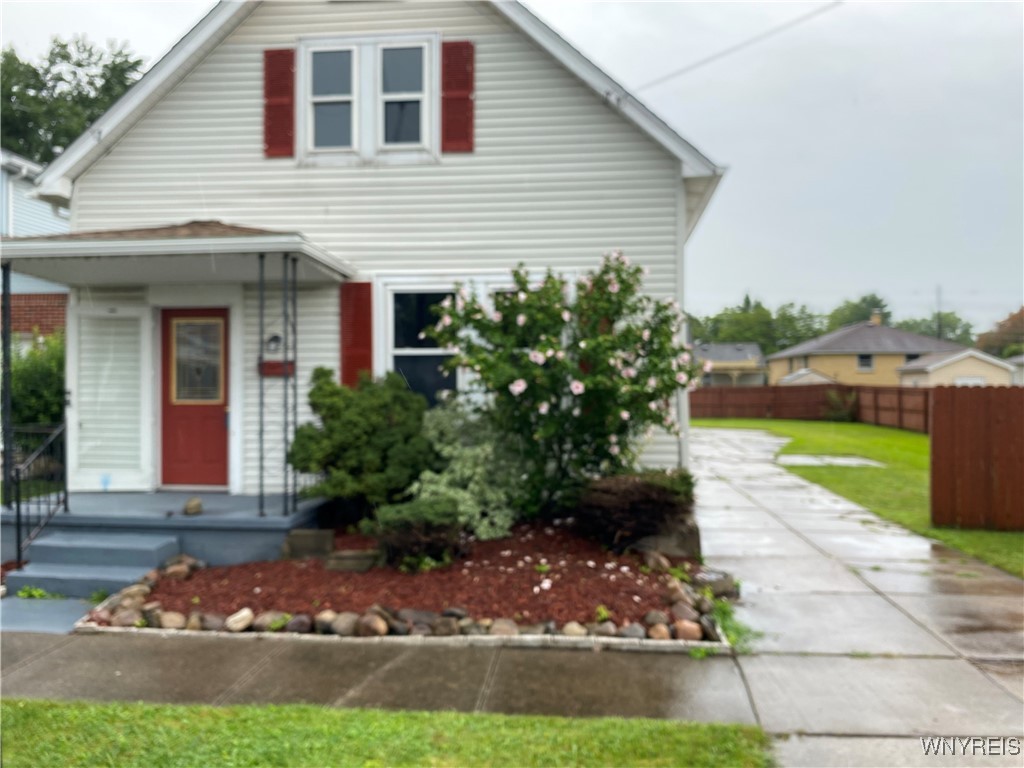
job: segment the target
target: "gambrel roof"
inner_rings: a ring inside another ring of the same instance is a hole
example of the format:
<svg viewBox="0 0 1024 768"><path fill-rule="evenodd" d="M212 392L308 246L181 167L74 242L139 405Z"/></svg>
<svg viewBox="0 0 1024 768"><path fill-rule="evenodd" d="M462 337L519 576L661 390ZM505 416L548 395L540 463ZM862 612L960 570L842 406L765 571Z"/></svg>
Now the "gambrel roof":
<svg viewBox="0 0 1024 768"><path fill-rule="evenodd" d="M48 201L66 204L71 200L75 180L89 169L157 103L178 84L261 4L261 0L233 2L222 0L194 27L115 104L47 168L37 182L39 196ZM687 195L687 233L693 229L724 171L687 141L638 99L604 72L518 1L489 0L495 10L601 96L609 106L623 115L679 161Z"/></svg>

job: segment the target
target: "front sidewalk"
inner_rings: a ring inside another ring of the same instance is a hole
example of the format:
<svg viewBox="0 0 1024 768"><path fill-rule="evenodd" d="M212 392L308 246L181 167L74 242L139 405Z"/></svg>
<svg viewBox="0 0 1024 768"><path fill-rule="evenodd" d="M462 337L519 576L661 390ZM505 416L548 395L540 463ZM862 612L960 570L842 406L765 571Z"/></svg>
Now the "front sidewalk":
<svg viewBox="0 0 1024 768"><path fill-rule="evenodd" d="M754 644L755 654L738 658L760 724L770 733L791 735L776 744L783 765L929 765L941 758L924 756L920 736L1021 736L1024 723L1024 581L887 522L844 499L783 470L773 456L786 440L755 431L696 429L692 431L694 471L698 478L698 516L706 562L732 572L743 584L738 617L765 635ZM1022 765L1022 756L979 756L962 764Z"/></svg>

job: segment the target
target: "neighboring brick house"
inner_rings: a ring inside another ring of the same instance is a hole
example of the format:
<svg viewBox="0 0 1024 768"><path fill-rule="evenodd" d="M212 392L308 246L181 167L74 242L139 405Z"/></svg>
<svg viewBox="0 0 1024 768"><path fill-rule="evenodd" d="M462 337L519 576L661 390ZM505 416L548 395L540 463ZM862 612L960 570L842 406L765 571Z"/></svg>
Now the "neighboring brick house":
<svg viewBox="0 0 1024 768"><path fill-rule="evenodd" d="M67 210L33 198L34 182L43 170L42 166L7 150L0 150L0 236L24 236L66 233L69 228ZM45 336L64 329L67 303L67 289L58 284L15 273L12 277L11 324L15 341L20 347L30 343L35 335Z"/></svg>

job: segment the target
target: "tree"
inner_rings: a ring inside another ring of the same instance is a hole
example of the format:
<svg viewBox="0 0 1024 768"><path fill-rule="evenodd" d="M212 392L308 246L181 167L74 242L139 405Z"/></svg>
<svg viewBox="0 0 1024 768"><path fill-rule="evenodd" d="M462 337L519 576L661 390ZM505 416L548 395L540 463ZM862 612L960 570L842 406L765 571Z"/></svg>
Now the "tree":
<svg viewBox="0 0 1024 768"><path fill-rule="evenodd" d="M1024 352L1024 306L1020 310L1011 313L1003 320L997 323L994 329L978 336L976 346L983 351L1001 357L1008 357Z"/></svg>
<svg viewBox="0 0 1024 768"><path fill-rule="evenodd" d="M826 331L831 331L847 325L869 320L876 309L880 312L883 325L889 325L891 320L891 312L887 307L887 302L876 294L871 293L852 301L845 301L828 315Z"/></svg>
<svg viewBox="0 0 1024 768"><path fill-rule="evenodd" d="M775 351L791 347L821 335L825 330L825 319L820 315L813 312L804 305L797 306L791 302L778 307L774 319ZM766 349L765 354L771 354Z"/></svg>
<svg viewBox="0 0 1024 768"><path fill-rule="evenodd" d="M75 37L70 42L55 38L48 53L35 64L20 59L12 47L5 48L0 55L0 144L6 149L40 163L49 163L59 151L67 147L120 98L141 75L142 61L122 45L111 42L109 51L95 46L83 37Z"/></svg>
<svg viewBox="0 0 1024 768"><path fill-rule="evenodd" d="M904 320L894 324L895 328L968 346L972 345L974 340L972 325L961 318L954 312L936 312L929 317Z"/></svg>
<svg viewBox="0 0 1024 768"><path fill-rule="evenodd" d="M752 299L748 294L740 305L727 308L715 315L702 319L691 319L693 338L705 342L757 342L766 355L818 336L823 332L824 323L823 318L803 305L797 306L792 303L783 304L774 315L760 300Z"/></svg>

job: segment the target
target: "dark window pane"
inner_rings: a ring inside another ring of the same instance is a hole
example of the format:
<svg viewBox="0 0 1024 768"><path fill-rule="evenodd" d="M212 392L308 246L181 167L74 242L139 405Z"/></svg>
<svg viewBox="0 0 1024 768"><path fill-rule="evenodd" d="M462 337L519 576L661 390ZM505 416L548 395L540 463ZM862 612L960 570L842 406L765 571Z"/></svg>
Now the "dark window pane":
<svg viewBox="0 0 1024 768"><path fill-rule="evenodd" d="M399 101L385 103L385 127L384 138L386 144L407 143L420 143L420 101Z"/></svg>
<svg viewBox="0 0 1024 768"><path fill-rule="evenodd" d="M437 323L438 318L429 310L452 294L440 293L399 293L394 295L394 348L433 348L438 345L432 339L418 339L419 335L424 329Z"/></svg>
<svg viewBox="0 0 1024 768"><path fill-rule="evenodd" d="M404 377L410 388L414 391L425 396L431 406L435 405L437 400L436 395L438 391L456 388L456 378L454 374L439 371L439 367L450 356L446 355L414 356L394 355L394 371Z"/></svg>
<svg viewBox="0 0 1024 768"><path fill-rule="evenodd" d="M351 118L351 103L326 103L314 105L314 146L319 148L332 147L350 147L352 143Z"/></svg>
<svg viewBox="0 0 1024 768"><path fill-rule="evenodd" d="M351 87L352 83L351 51L325 51L313 53L313 63L312 92L313 96L351 95L352 91Z"/></svg>
<svg viewBox="0 0 1024 768"><path fill-rule="evenodd" d="M382 59L382 85L384 93L420 93L423 89L423 49L418 47L412 48L389 48L383 50Z"/></svg>

